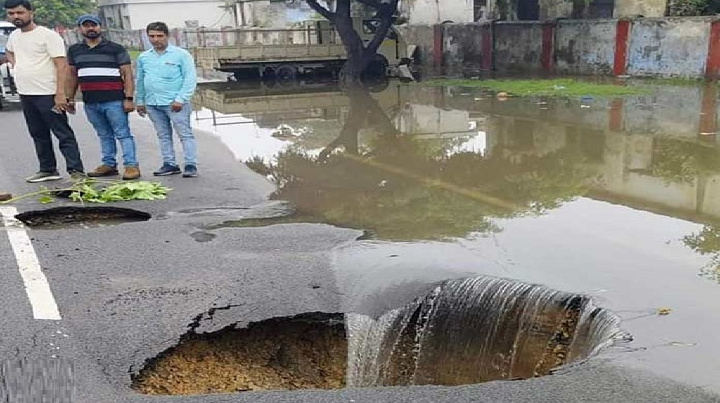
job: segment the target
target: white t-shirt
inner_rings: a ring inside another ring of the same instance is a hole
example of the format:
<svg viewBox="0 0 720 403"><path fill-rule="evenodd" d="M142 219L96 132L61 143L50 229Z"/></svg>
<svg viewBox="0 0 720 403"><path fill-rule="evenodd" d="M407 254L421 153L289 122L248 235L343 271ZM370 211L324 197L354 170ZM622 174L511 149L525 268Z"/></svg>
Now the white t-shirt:
<svg viewBox="0 0 720 403"><path fill-rule="evenodd" d="M39 26L27 33L17 29L11 33L5 48L14 54L15 60L14 72L17 89L21 95L54 95L57 90L57 84L56 69L52 58L66 57L66 51L63 39L59 34L45 27Z"/></svg>

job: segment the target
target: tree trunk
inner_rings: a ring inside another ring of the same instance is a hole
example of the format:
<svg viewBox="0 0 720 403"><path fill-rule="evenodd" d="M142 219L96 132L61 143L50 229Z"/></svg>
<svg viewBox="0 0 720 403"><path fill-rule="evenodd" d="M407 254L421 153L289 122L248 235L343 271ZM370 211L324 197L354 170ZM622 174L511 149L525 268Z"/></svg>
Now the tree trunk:
<svg viewBox="0 0 720 403"><path fill-rule="evenodd" d="M348 57L340 73L340 81L343 86L355 86L361 84L362 74L369 63L371 58L366 55L367 53L362 40L358 33L354 29L350 15L338 15L335 25L339 35L345 47Z"/></svg>
<svg viewBox="0 0 720 403"><path fill-rule="evenodd" d="M340 73L340 82L342 86L351 87L362 85L363 73L374 60L379 47L387 35L393 20L393 16L397 9L398 0L392 0L388 3L383 3L377 0L356 0L359 2L370 6L376 10L376 17L380 22L375 31L375 36L365 45L360 35L355 29L351 15L351 0L336 0L334 13L318 3L318 0L306 0L308 5L333 23L345 47L348 57Z"/></svg>

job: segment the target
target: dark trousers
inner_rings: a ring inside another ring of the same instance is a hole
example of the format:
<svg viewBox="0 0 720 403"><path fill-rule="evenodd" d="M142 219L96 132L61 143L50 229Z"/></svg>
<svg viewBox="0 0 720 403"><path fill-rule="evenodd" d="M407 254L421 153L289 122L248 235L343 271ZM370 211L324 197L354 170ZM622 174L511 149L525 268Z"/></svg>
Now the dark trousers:
<svg viewBox="0 0 720 403"><path fill-rule="evenodd" d="M73 130L69 125L67 115L63 113L56 113L52 111L54 104L54 95L21 95L21 104L29 132L34 142L41 172L53 173L57 171L57 163L53 147L51 132L57 137L60 151L65 158L68 172L84 172L83 165L78 145Z"/></svg>

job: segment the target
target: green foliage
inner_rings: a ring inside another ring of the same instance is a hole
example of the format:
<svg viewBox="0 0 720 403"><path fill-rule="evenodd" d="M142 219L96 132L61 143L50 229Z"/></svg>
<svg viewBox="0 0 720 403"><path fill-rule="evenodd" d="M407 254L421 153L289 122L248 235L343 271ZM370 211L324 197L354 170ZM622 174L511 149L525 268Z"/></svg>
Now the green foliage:
<svg viewBox="0 0 720 403"><path fill-rule="evenodd" d="M77 18L83 14L94 13L98 10L95 0L43 0L32 2L35 9L35 22L42 25L50 27L66 27L68 28L75 27Z"/></svg>
<svg viewBox="0 0 720 403"><path fill-rule="evenodd" d="M73 187L69 197L74 201L83 202L103 203L134 200L160 200L165 199L167 194L170 189L158 182L138 181L122 181L113 182L106 186L100 187L92 180L83 180L76 183Z"/></svg>
<svg viewBox="0 0 720 403"><path fill-rule="evenodd" d="M683 237L683 242L694 251L711 258L711 262L701 270L701 275L710 279L720 282L720 230L717 226L710 225L705 227L698 233Z"/></svg>
<svg viewBox="0 0 720 403"><path fill-rule="evenodd" d="M690 16L713 15L720 13L720 0L671 0L668 10L670 16Z"/></svg>
<svg viewBox="0 0 720 403"><path fill-rule="evenodd" d="M159 182L137 181L102 181L94 179L84 179L73 182L69 187L51 189L43 186L40 191L25 194L0 203L5 205L27 197L39 196L38 202L45 204L54 202L56 197L66 197L76 202L103 203L136 200L161 200L166 198L168 192L173 189L164 186Z"/></svg>
<svg viewBox="0 0 720 403"><path fill-rule="evenodd" d="M700 176L720 173L720 151L716 148L689 141L669 139L657 139L654 144L653 151L653 157L650 169L650 174L664 179L668 182L690 183L696 180Z"/></svg>
<svg viewBox="0 0 720 403"><path fill-rule="evenodd" d="M584 96L607 97L642 94L648 92L644 88L619 85L594 83L571 79L500 80L454 79L432 79L419 83L419 85L434 86L452 86L478 88L484 88L492 91L503 92L516 96L576 97Z"/></svg>
<svg viewBox="0 0 720 403"><path fill-rule="evenodd" d="M128 52L131 58L131 60L135 61L143 51L142 50L132 49L128 49Z"/></svg>

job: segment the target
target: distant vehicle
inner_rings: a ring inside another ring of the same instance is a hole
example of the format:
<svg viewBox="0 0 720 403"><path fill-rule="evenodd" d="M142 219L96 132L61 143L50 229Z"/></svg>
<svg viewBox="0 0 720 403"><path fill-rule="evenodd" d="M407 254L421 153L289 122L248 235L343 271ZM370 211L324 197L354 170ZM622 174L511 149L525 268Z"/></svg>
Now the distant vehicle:
<svg viewBox="0 0 720 403"><path fill-rule="evenodd" d="M281 81L290 81L301 75L323 72L337 73L341 68L347 59L346 51L333 25L327 20L304 21L302 28L284 29L240 29L233 31L226 31L222 34L232 38L237 44L230 46L200 46L193 49L197 66L206 70L215 70L234 73L236 78L251 77L275 78ZM406 76L410 73L408 68L413 60L416 46L407 44L405 40L392 26L385 39L378 49L376 57L365 73L374 78L392 75ZM355 18L353 22L355 29L366 44L371 40L379 23L378 20Z"/></svg>
<svg viewBox="0 0 720 403"><path fill-rule="evenodd" d="M5 21L0 21L0 109L2 109L9 96L13 95L17 95L12 73L12 69L7 60L5 45L11 32L17 29L12 23Z"/></svg>

